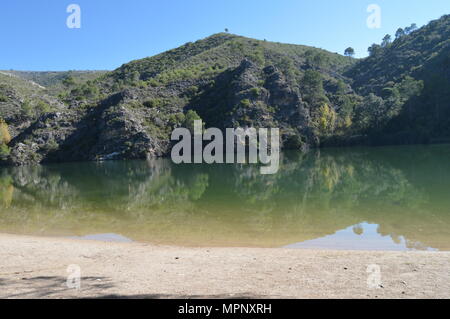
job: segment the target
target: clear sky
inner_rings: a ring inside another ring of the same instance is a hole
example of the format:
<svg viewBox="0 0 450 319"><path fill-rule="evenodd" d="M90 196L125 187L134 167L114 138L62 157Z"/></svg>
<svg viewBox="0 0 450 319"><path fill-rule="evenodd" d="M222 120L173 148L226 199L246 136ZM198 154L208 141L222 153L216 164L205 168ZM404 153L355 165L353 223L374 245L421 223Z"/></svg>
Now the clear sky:
<svg viewBox="0 0 450 319"><path fill-rule="evenodd" d="M194 41L222 31L227 27L232 33L254 38L280 42L309 45L341 53L349 46L354 47L359 58L365 56L369 45L380 42L386 33L394 34L398 27L407 26L414 22L419 26L450 12L450 0L219 0L30 0L3 0L0 4L0 69L34 70L113 69L131 60L153 55L178 46L190 41ZM69 15L66 11L69 4L78 4L81 9L81 29L69 29L65 23ZM377 4L381 9L381 29L369 29L366 22L369 15L366 8L371 4Z"/></svg>

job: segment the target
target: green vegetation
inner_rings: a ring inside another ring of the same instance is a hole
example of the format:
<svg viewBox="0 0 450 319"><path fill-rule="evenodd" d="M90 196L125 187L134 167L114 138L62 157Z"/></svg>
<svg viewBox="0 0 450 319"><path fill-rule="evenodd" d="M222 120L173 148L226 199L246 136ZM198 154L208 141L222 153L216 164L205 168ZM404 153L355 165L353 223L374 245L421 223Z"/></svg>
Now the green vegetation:
<svg viewBox="0 0 450 319"><path fill-rule="evenodd" d="M68 75L62 80L62 84L67 87L75 86L76 82L73 76L72 75Z"/></svg>
<svg viewBox="0 0 450 319"><path fill-rule="evenodd" d="M99 97L100 90L99 89L93 82L89 81L87 81L87 82L80 85L79 85L70 91L71 96L80 101L87 100L97 100Z"/></svg>
<svg viewBox="0 0 450 319"><path fill-rule="evenodd" d="M349 46L342 55L316 48L251 39L227 33L220 33L154 56L130 62L111 72L26 72L0 71L0 116L8 122L12 137L20 136L24 145L40 143L36 158L44 158L50 149L42 143L49 130L61 132L76 131L75 136L90 135L89 140L76 150L68 151L75 146L64 144L68 154L57 154L91 159L102 157L101 151L107 154L119 153L123 157L141 158L146 156L141 149L150 150L158 155L167 154L170 146L170 132L175 127L185 126L191 129L194 119L203 119L206 127L254 126L259 127L280 127L284 147L299 148L334 145L427 143L450 140L450 16L447 15L419 29L414 25L397 29L395 36L385 35L379 44L374 44L369 48L370 56L364 59L354 59L355 50ZM31 125L34 129L22 136L22 132ZM116 136L104 140L103 136ZM32 159L34 154L28 154L28 159ZM55 113L41 117L50 111Z"/></svg>
<svg viewBox="0 0 450 319"><path fill-rule="evenodd" d="M0 119L0 159L4 159L10 154L10 150L8 146L8 145L11 140L11 136L9 132L8 126L5 121L1 118Z"/></svg>
<svg viewBox="0 0 450 319"><path fill-rule="evenodd" d="M390 37L386 37L381 45L374 44L370 50L371 54L369 58L362 60L345 74L354 79L353 86L357 93L365 97L365 104L360 106L357 114L356 125L369 135L372 143L382 144L389 143L424 143L448 139L450 135L450 79L448 75L450 71L450 15L446 15L419 29L415 24L405 28L399 28L395 34L395 40L390 43Z"/></svg>
<svg viewBox="0 0 450 319"><path fill-rule="evenodd" d="M13 71L9 71L13 73L0 72L0 102L2 105L0 111L0 117L4 118L12 127L19 126L25 122L34 121L41 115L57 109L60 104L57 98L50 95L47 90L35 83L21 78L16 75L15 76Z"/></svg>
<svg viewBox="0 0 450 319"><path fill-rule="evenodd" d="M152 100L147 100L143 102L143 105L146 107L151 108L155 108L160 107L163 103L164 102L160 99L150 99Z"/></svg>
<svg viewBox="0 0 450 319"><path fill-rule="evenodd" d="M344 52L344 55L347 56L353 57L355 54L355 50L351 47L347 48Z"/></svg>
<svg viewBox="0 0 450 319"><path fill-rule="evenodd" d="M323 77L321 73L317 71L311 70L307 70L304 75L302 81L302 91L304 95L304 99L310 106L313 110L320 107L325 103L330 103L326 95L325 96L325 91L323 85Z"/></svg>
<svg viewBox="0 0 450 319"><path fill-rule="evenodd" d="M240 101L240 105L245 108L247 108L251 106L251 101L248 99L244 99Z"/></svg>
<svg viewBox="0 0 450 319"><path fill-rule="evenodd" d="M200 116L194 111L193 110L189 110L186 114L182 126L190 130L193 135L194 131L194 121L198 120L202 120Z"/></svg>
<svg viewBox="0 0 450 319"><path fill-rule="evenodd" d="M3 144L8 144L11 140L11 135L10 135L7 123L2 119L0 117L0 143Z"/></svg>
<svg viewBox="0 0 450 319"><path fill-rule="evenodd" d="M49 104L43 101L38 101L36 105L36 109L39 114L42 114L47 113L51 111L51 108Z"/></svg>
<svg viewBox="0 0 450 319"><path fill-rule="evenodd" d="M256 40L225 33L220 33L194 43L188 43L183 46L149 58L133 61L104 76L101 85L113 91L117 91L126 87L135 85L136 81L141 80L153 87L162 86L178 81L211 78L231 67L237 67L244 57L261 66L274 65L281 68L286 74L294 74L294 70L298 69L307 55L309 64L319 67L337 69L341 70L354 63L337 55L323 50L311 48L305 46L275 43Z"/></svg>
<svg viewBox="0 0 450 319"><path fill-rule="evenodd" d="M23 115L27 117L32 117L33 115L33 108L31 104L28 100L25 100L21 105L21 110Z"/></svg>

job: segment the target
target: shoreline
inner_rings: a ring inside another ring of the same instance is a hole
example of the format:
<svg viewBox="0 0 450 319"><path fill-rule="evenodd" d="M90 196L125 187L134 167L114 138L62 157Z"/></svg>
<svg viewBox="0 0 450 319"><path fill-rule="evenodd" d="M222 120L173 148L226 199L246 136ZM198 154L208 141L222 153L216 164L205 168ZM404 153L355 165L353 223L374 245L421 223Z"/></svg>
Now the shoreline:
<svg viewBox="0 0 450 319"><path fill-rule="evenodd" d="M0 298L181 298L185 299L200 298L394 298L450 298L450 252L353 251L276 248L202 248L163 246L134 242L129 243L96 241L75 239L0 234ZM68 265L78 265L81 272L81 290L70 289L66 286ZM378 265L381 270L381 285L376 288L369 288L370 265Z"/></svg>

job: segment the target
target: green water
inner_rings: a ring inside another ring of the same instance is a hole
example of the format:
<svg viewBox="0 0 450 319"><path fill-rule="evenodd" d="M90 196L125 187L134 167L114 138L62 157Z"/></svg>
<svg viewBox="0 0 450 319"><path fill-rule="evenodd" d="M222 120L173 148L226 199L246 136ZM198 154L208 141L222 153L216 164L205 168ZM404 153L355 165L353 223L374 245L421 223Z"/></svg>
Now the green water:
<svg viewBox="0 0 450 319"><path fill-rule="evenodd" d="M71 163L29 167L0 168L0 232L7 233L52 236L83 236L99 234L117 234L134 241L187 246L221 246L323 248L339 249L450 250L450 145L445 145L372 148L328 149L303 154L294 152L283 153L279 172L275 175L260 175L259 167L250 165L173 165L169 159L96 163Z"/></svg>

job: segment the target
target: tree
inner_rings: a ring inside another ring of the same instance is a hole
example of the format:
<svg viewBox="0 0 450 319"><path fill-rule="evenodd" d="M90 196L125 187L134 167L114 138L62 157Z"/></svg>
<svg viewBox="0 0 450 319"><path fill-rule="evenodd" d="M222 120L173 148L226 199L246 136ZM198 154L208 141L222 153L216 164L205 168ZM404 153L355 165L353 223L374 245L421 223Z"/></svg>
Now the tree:
<svg viewBox="0 0 450 319"><path fill-rule="evenodd" d="M391 35L387 34L388 35L385 35L382 41L381 47L382 46L384 48L388 46L391 42L392 38L391 39Z"/></svg>
<svg viewBox="0 0 450 319"><path fill-rule="evenodd" d="M405 35L405 32L403 28L399 28L396 32L395 35L396 39L398 39Z"/></svg>
<svg viewBox="0 0 450 319"><path fill-rule="evenodd" d="M5 160L10 153L10 149L7 145L11 140L11 136L8 129L8 126L5 121L1 118L0 119L0 160Z"/></svg>
<svg viewBox="0 0 450 319"><path fill-rule="evenodd" d="M318 108L325 103L329 103L329 100L326 95L323 85L323 79L321 73L317 71L313 70L307 70L304 74L301 86L302 91L304 95L304 99L309 105L313 109Z"/></svg>
<svg viewBox="0 0 450 319"><path fill-rule="evenodd" d="M306 62L309 66L309 67L316 68L320 68L325 67L325 66L328 62L328 57L324 54L320 52L318 52L314 50L308 50L305 52L305 56ZM286 59L289 60L291 64L292 63L291 59Z"/></svg>
<svg viewBox="0 0 450 319"><path fill-rule="evenodd" d="M372 93L365 97L361 105L357 108L356 119L358 124L360 128L364 130L375 129L379 129L385 121L385 117L386 113L384 100L377 96Z"/></svg>
<svg viewBox="0 0 450 319"><path fill-rule="evenodd" d="M225 28L225 32L228 33L229 31L229 29L227 28Z"/></svg>
<svg viewBox="0 0 450 319"><path fill-rule="evenodd" d="M8 126L5 121L1 118L0 119L0 144L8 144L11 140L11 136L9 132Z"/></svg>
<svg viewBox="0 0 450 319"><path fill-rule="evenodd" d="M33 117L34 115L34 111L32 106L30 102L31 101L25 100L24 101L21 106L21 112L24 116L29 117Z"/></svg>
<svg viewBox="0 0 450 319"><path fill-rule="evenodd" d="M370 56L374 56L381 52L381 46L377 44L374 44L368 48L368 51Z"/></svg>
<svg viewBox="0 0 450 319"><path fill-rule="evenodd" d="M72 75L67 75L62 82L64 86L68 87L73 86L76 84L75 80Z"/></svg>
<svg viewBox="0 0 450 319"><path fill-rule="evenodd" d="M414 23L412 24L408 27L406 27L404 31L405 31L405 34L409 34L415 31L416 29L417 31L417 25Z"/></svg>
<svg viewBox="0 0 450 319"><path fill-rule="evenodd" d="M194 134L194 122L197 120L202 120L200 116L193 110L189 110L186 114L185 116L185 120L184 121L183 126L191 131L191 134Z"/></svg>
<svg viewBox="0 0 450 319"><path fill-rule="evenodd" d="M0 144L0 159L3 160L7 159L7 157L10 153L10 151L9 147L5 144Z"/></svg>
<svg viewBox="0 0 450 319"><path fill-rule="evenodd" d="M424 88L424 82L420 80L415 80L413 77L409 76L405 76L405 77L402 81L399 86L399 91L401 94L403 99L406 100L414 96L419 96L423 90Z"/></svg>
<svg viewBox="0 0 450 319"><path fill-rule="evenodd" d="M307 70L304 75L303 82L307 85L312 89L317 92L322 91L323 89L323 81L322 76L319 72L312 70Z"/></svg>
<svg viewBox="0 0 450 319"><path fill-rule="evenodd" d="M326 135L330 134L334 131L336 122L336 114L335 110L326 103L325 103L321 106L320 106L315 115L316 119L314 120L317 122L316 125L318 128L321 135Z"/></svg>
<svg viewBox="0 0 450 319"><path fill-rule="evenodd" d="M352 47L348 47L344 52L344 55L347 56L353 57L355 55L355 51Z"/></svg>

